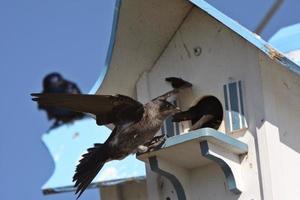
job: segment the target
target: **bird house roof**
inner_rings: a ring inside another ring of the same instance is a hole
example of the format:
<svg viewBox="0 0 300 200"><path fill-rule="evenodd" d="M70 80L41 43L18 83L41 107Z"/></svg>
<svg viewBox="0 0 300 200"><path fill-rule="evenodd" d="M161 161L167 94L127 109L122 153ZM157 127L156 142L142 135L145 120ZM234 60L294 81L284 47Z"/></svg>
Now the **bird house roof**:
<svg viewBox="0 0 300 200"><path fill-rule="evenodd" d="M296 74L300 75L300 67L266 42L257 35L253 33L212 6L203 0L168 0L164 1L156 0L145 1L135 0L116 0L115 9L111 35L110 44L104 69L101 74L97 82L90 93L107 94L119 93L130 96L135 98L135 86L136 82L143 72L151 69L162 54L172 38L193 8L197 8L205 12L215 20L224 25L233 32L248 41L248 45L253 45L267 56L276 61Z"/></svg>

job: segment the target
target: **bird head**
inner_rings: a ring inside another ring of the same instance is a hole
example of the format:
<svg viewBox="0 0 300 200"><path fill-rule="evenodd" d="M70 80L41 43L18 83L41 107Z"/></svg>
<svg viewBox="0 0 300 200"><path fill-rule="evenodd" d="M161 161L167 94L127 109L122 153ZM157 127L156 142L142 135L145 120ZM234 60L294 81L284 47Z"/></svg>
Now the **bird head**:
<svg viewBox="0 0 300 200"><path fill-rule="evenodd" d="M180 112L180 109L176 106L169 102L165 100L158 100L159 110L159 111L161 118L165 119L166 118L169 116L174 114Z"/></svg>
<svg viewBox="0 0 300 200"><path fill-rule="evenodd" d="M55 73L51 73L47 75L46 75L43 81L43 86L45 90L49 90L51 88L61 86L64 82L64 80L62 76L58 73L54 72Z"/></svg>

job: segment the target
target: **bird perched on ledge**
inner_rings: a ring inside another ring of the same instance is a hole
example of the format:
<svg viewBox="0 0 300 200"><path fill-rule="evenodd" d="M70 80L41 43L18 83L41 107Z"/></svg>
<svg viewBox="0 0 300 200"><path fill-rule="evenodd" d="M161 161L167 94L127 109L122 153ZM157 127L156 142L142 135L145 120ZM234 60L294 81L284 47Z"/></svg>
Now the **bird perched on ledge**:
<svg viewBox="0 0 300 200"><path fill-rule="evenodd" d="M222 106L219 102L215 97L209 96L210 97L206 97L199 101L196 105L191 107L186 111L179 112L172 116L172 121L175 122L179 122L189 120L192 122L192 126L189 131L195 130L206 127L209 127L214 129L218 129L222 121L223 117Z"/></svg>
<svg viewBox="0 0 300 200"><path fill-rule="evenodd" d="M139 151L144 152L148 150L148 146L143 145L152 141L155 135L160 129L164 121L167 117L180 111L177 107L167 101L167 98L177 93L180 86L176 89L154 99L144 105L128 96L120 95L113 96L109 95L95 95L73 94L32 94L33 100L38 102L40 105L61 107L83 113L90 113L96 115L96 121L98 125L114 124L116 126L107 140L102 144L95 144L94 147L88 149L86 154L82 155L82 158L77 166L73 180L77 189L78 199L101 169L106 162L113 160L119 160L124 158L130 154L133 154Z"/></svg>
<svg viewBox="0 0 300 200"><path fill-rule="evenodd" d="M43 82L43 89L42 93L57 93L76 94L80 94L81 92L80 90L75 83L72 82L64 79L59 73L54 72L49 74L44 77ZM55 119L54 120L54 124L49 128L52 129L62 124L71 122L84 116L84 114L76 112L63 108L59 108L57 107L38 104L38 108L41 110L45 110L47 114L49 120Z"/></svg>

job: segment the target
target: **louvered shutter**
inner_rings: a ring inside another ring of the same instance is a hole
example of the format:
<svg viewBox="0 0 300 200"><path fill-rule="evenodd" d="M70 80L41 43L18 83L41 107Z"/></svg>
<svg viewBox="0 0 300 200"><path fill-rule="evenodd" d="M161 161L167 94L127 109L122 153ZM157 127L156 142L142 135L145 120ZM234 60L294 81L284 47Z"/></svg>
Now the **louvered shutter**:
<svg viewBox="0 0 300 200"><path fill-rule="evenodd" d="M227 84L224 85L223 90L224 88L225 108L225 121L226 131L228 132L232 132L237 131L241 129L247 128L247 125L245 116L243 86L242 81L238 81L234 82L231 82Z"/></svg>

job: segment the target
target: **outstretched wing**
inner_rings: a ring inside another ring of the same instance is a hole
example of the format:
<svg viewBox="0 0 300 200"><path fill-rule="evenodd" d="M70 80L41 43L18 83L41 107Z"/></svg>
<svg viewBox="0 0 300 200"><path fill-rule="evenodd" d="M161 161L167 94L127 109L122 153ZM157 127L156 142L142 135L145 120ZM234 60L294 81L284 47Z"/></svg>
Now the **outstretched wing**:
<svg viewBox="0 0 300 200"><path fill-rule="evenodd" d="M125 123L138 121L142 118L144 111L143 105L139 102L127 96L121 95L112 96L110 95L97 95L75 94L51 93L36 93L31 95L33 96L32 100L37 101L39 105L59 107L65 108L74 111L84 113L90 113L96 115L97 125L103 125L113 123L116 125L124 124Z"/></svg>
<svg viewBox="0 0 300 200"><path fill-rule="evenodd" d="M78 165L77 165L75 173L73 177L73 182L75 182L76 191L75 194L78 194L77 199L79 198L96 176L99 172L105 163L109 160L111 155L110 148L107 144L94 144L94 147L90 148L87 150L88 152L82 155L82 159L80 160Z"/></svg>

